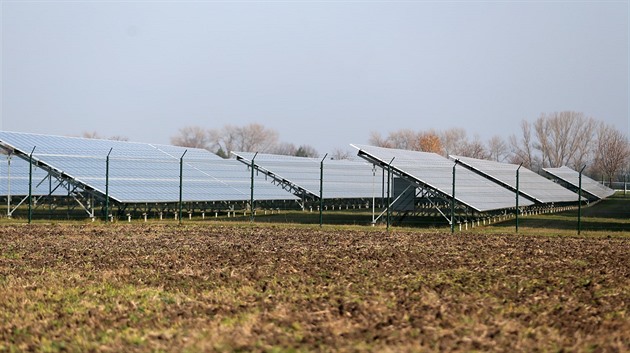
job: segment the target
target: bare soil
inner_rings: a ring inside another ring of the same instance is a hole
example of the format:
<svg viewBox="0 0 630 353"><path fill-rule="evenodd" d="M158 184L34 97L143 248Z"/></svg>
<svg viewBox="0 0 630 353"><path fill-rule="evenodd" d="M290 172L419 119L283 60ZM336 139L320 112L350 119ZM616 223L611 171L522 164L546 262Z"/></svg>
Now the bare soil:
<svg viewBox="0 0 630 353"><path fill-rule="evenodd" d="M116 352L245 352L296 352L303 351L344 352L375 351L382 352L484 351L509 352L630 352L630 238L607 238L421 233L414 231L333 230L304 227L221 225L85 225L3 225L0 231L0 351L69 352L109 351Z"/></svg>

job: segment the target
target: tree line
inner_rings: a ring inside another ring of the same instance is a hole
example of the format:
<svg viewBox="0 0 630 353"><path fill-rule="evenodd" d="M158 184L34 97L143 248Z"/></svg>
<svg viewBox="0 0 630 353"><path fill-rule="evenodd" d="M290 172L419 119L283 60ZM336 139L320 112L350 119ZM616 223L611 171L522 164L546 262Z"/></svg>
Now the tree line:
<svg viewBox="0 0 630 353"><path fill-rule="evenodd" d="M531 169L536 170L542 168L567 166L575 170L579 170L586 166L589 175L601 180L613 181L615 179L622 179L622 175L630 172L629 166L630 160L630 144L627 136L613 126L586 116L582 112L565 111L548 114L542 114L532 123L522 120L520 136L510 135L511 157L511 163L521 163Z"/></svg>
<svg viewBox="0 0 630 353"><path fill-rule="evenodd" d="M389 132L384 136L379 132L371 132L367 142L375 146L437 153L446 157L452 155L519 164L538 172L541 168L567 166L578 171L585 165L587 174L599 180L622 180L626 174L630 173L630 144L627 136L613 126L597 120L580 112L563 111L543 114L533 121L522 120L519 134L511 134L507 139L497 135L485 141L477 135L469 136L464 128L455 127L443 131L433 130L416 130L405 128ZM310 145L297 145L280 141L278 132L259 124L254 123L243 126L226 125L218 129L207 129L197 126L189 126L180 129L177 134L171 137L171 143L179 146L206 149L224 158L229 158L232 151L257 152L306 157L318 157L319 153ZM352 155L347 150L339 148L329 152L329 156L334 159L346 159ZM84 137L98 137L96 133L84 133ZM116 135L113 139L127 140Z"/></svg>
<svg viewBox="0 0 630 353"><path fill-rule="evenodd" d="M272 129L267 128L260 124L254 123L243 126L226 125L219 129L207 129L197 126L189 126L180 129L177 135L171 137L171 143L178 146L196 148L206 149L224 158L229 158L232 151L251 152L255 152L294 156L303 157L318 157L319 155L316 149L309 145L304 144L297 146L292 143L280 141L278 132ZM335 155L339 157L340 151Z"/></svg>
<svg viewBox="0 0 630 353"><path fill-rule="evenodd" d="M385 137L373 132L368 143L376 146L432 152L447 156L452 155L519 164L538 172L541 168L567 166L575 170L579 170L586 165L588 174L600 180L612 181L616 179L622 179L624 175L630 173L630 144L627 136L611 125L598 121L579 112L565 111L547 114L543 113L533 123L526 120L521 121L521 135L512 135L506 140L499 136L494 136L484 143L476 134L471 140L463 128L453 128L443 131L414 131L407 128L391 132Z"/></svg>

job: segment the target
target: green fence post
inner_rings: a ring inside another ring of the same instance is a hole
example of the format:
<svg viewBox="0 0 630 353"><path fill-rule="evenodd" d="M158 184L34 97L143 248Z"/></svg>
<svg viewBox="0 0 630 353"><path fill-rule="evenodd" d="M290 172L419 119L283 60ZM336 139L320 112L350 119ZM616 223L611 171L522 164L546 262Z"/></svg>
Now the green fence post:
<svg viewBox="0 0 630 353"><path fill-rule="evenodd" d="M179 211L178 218L179 224L182 224L182 212L183 204L182 206L183 190L183 159L185 155L188 151L186 149L180 158L180 165L179 196Z"/></svg>
<svg viewBox="0 0 630 353"><path fill-rule="evenodd" d="M391 200L391 189L390 185L391 177L391 165L395 157L393 157L389 163L388 165L387 188L387 207L386 226L387 232L389 232L390 224L391 210L390 206Z"/></svg>
<svg viewBox="0 0 630 353"><path fill-rule="evenodd" d="M106 157L106 164L105 195L105 223L109 222L109 171L110 155L113 149L113 146L109 151Z"/></svg>
<svg viewBox="0 0 630 353"><path fill-rule="evenodd" d="M320 163L320 183L319 208L319 224L320 228L322 227L323 223L323 178L324 174L323 170L324 166L324 161L327 156L327 152L322 159Z"/></svg>
<svg viewBox="0 0 630 353"><path fill-rule="evenodd" d="M454 218L455 202L455 191L456 171L456 166L459 160L455 160L452 171L452 188L451 209L451 221L450 219L451 227L451 232L453 235L455 228L455 223L454 225L455 216Z"/></svg>
<svg viewBox="0 0 630 353"><path fill-rule="evenodd" d="M258 153L259 152L256 152L253 157L251 161L251 167L250 165L251 171L251 185L250 206L250 213L251 211L250 218L250 222L254 222L254 168L255 164L254 161Z"/></svg>
<svg viewBox="0 0 630 353"><path fill-rule="evenodd" d="M34 146L29 156L29 191L28 198L29 196L28 217L28 224L31 224L32 220L32 156L36 147L37 146Z"/></svg>
<svg viewBox="0 0 630 353"><path fill-rule="evenodd" d="M520 164L516 171L516 228L516 233L518 233L519 227L519 212L520 214L519 207L519 171L522 166L523 163L520 163Z"/></svg>
<svg viewBox="0 0 630 353"><path fill-rule="evenodd" d="M11 208L11 153L8 153L7 156L7 219L11 219L12 215Z"/></svg>
<svg viewBox="0 0 630 353"><path fill-rule="evenodd" d="M579 178L578 199L578 235L580 235L581 231L581 208L582 188L582 175L584 168L585 170L586 165L584 165L581 169L579 173Z"/></svg>

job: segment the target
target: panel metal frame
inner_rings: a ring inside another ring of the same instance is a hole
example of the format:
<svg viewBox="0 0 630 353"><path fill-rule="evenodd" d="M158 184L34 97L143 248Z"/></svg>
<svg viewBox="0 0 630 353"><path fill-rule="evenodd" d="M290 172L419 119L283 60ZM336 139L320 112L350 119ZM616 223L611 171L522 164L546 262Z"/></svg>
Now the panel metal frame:
<svg viewBox="0 0 630 353"><path fill-rule="evenodd" d="M492 181L501 186L515 193L517 192L517 188L513 186L468 162L468 159L460 159L460 157L451 155L450 157L453 161L457 160L460 165L469 170ZM521 187L518 191L518 194L535 203L540 207L554 207L558 205L567 205L577 203L577 194L575 201L559 201L545 202L533 195L529 193ZM549 180L550 184L554 182ZM526 169L524 167L520 170ZM539 177L543 178L545 177L541 176ZM528 207L532 209L532 206Z"/></svg>
<svg viewBox="0 0 630 353"><path fill-rule="evenodd" d="M416 197L428 200L435 210L450 224L451 223L450 214L450 204L451 196L426 183L412 175L392 165L391 168L392 175L404 179L417 188ZM474 215L481 216L482 212L467 204L455 198L456 202L455 209L455 222L460 223L465 222L469 217ZM353 145L358 150L357 155L362 158L386 171L390 168L389 163L380 159ZM416 209L411 213L409 212L397 213L398 223L411 214L416 215L420 215L423 213L416 205ZM394 201L388 206L391 207ZM441 207L442 204L447 207Z"/></svg>
<svg viewBox="0 0 630 353"><path fill-rule="evenodd" d="M271 183L278 186L284 190L291 193L300 198L304 201L308 200L315 201L319 200L319 194L304 188L292 181L279 175L274 172L263 167L254 160L253 167L257 171L272 179ZM251 160L240 155L235 152L230 152L235 156L236 160L248 166L248 171L252 164Z"/></svg>
<svg viewBox="0 0 630 353"><path fill-rule="evenodd" d="M305 165L318 169L317 176L317 184L322 188L321 161L312 158L267 154L259 155L254 160L253 166L256 171L262 173L265 177L270 179L270 183L279 187L286 191L290 192L300 199L300 205L303 210L307 208L315 208L326 207L324 208L333 207L351 204L360 206L364 205L375 204L377 198L374 194L375 190L371 184L370 194L363 197L346 197L338 195L326 197L326 194L320 201L319 189L317 192L301 185L300 181L294 180L285 176L281 173L266 165L266 163L273 163L277 162L290 163L297 163L297 167ZM248 152L244 152L232 151L231 154L235 156L236 160L247 166L248 170L252 167L251 157L252 153ZM363 165L367 168L370 168L370 174L375 178L375 170L373 165ZM326 177L323 182L326 186ZM324 167L324 173L326 173L326 167ZM330 161L337 163L340 161ZM260 158L264 161L259 162ZM379 195L378 199L382 199Z"/></svg>
<svg viewBox="0 0 630 353"><path fill-rule="evenodd" d="M35 208L37 209L44 197L51 198L53 191L61 187L65 189L68 193L68 197L72 199L92 218L94 217L94 209L89 205L93 205L93 200L100 198L99 192L87 185L58 170L37 158L32 157L33 167L38 168L48 173L37 185L41 185L47 178L52 181L53 177L56 181L54 188L48 195L31 195L34 199ZM7 154L8 161L15 156L29 163L31 159L29 155L24 152L0 140L0 146ZM8 200L7 211L7 215L10 219L16 209L24 203L30 197L26 194L12 209L10 201L13 195L7 195Z"/></svg>
<svg viewBox="0 0 630 353"><path fill-rule="evenodd" d="M558 173L558 170L565 168L573 173L579 174L580 173L570 168L565 166L566 167L554 168L543 168L542 170L548 175L555 180L561 185L570 190L576 193L576 198L578 197L577 195L579 188L577 184L567 179ZM614 194L614 190L610 189L613 192L609 195L602 197L594 193L587 188L583 187L585 186L584 180L589 180L593 183L596 183L601 186L607 188L596 181L582 174L582 192L586 194L588 202L598 201L610 196Z"/></svg>

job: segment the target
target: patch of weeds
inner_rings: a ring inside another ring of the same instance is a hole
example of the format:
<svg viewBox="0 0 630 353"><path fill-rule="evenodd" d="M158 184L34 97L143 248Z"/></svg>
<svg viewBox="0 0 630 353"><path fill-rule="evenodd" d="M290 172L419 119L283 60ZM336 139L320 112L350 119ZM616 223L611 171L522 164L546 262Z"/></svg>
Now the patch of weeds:
<svg viewBox="0 0 630 353"><path fill-rule="evenodd" d="M22 254L19 252L14 250L8 249L8 250L0 254L0 258L3 258L9 260L17 260L21 258L22 258Z"/></svg>
<svg viewBox="0 0 630 353"><path fill-rule="evenodd" d="M41 339L40 346L41 352L47 353L51 353L62 352L67 350L67 346L65 342L61 341L61 342L54 340L49 340L48 338L44 337Z"/></svg>
<svg viewBox="0 0 630 353"><path fill-rule="evenodd" d="M223 317L220 322L221 325L227 328L232 328L246 324L254 321L258 318L259 314L258 310L253 310L255 311L240 312L230 316Z"/></svg>
<svg viewBox="0 0 630 353"><path fill-rule="evenodd" d="M583 277L578 280L578 286L586 288L592 286L593 282L592 278L590 277Z"/></svg>
<svg viewBox="0 0 630 353"><path fill-rule="evenodd" d="M175 298L173 296L163 293L161 294L160 295L160 300L164 303L168 305L174 304L177 302Z"/></svg>
<svg viewBox="0 0 630 353"><path fill-rule="evenodd" d="M290 325L287 330L287 334L291 336L291 340L295 342L301 342L304 338L304 330L302 324L296 321L295 321L290 324Z"/></svg>
<svg viewBox="0 0 630 353"><path fill-rule="evenodd" d="M587 268L589 265L590 264L586 261L582 259L575 259L571 260L571 262L572 265L580 268Z"/></svg>
<svg viewBox="0 0 630 353"><path fill-rule="evenodd" d="M304 350L300 350L292 347L290 347L272 346L274 347L265 348L264 351L266 353L297 353L304 352Z"/></svg>
<svg viewBox="0 0 630 353"><path fill-rule="evenodd" d="M120 332L120 336L124 343L125 342L135 346L139 346L143 345L146 341L146 339L138 330L131 328L125 328Z"/></svg>

